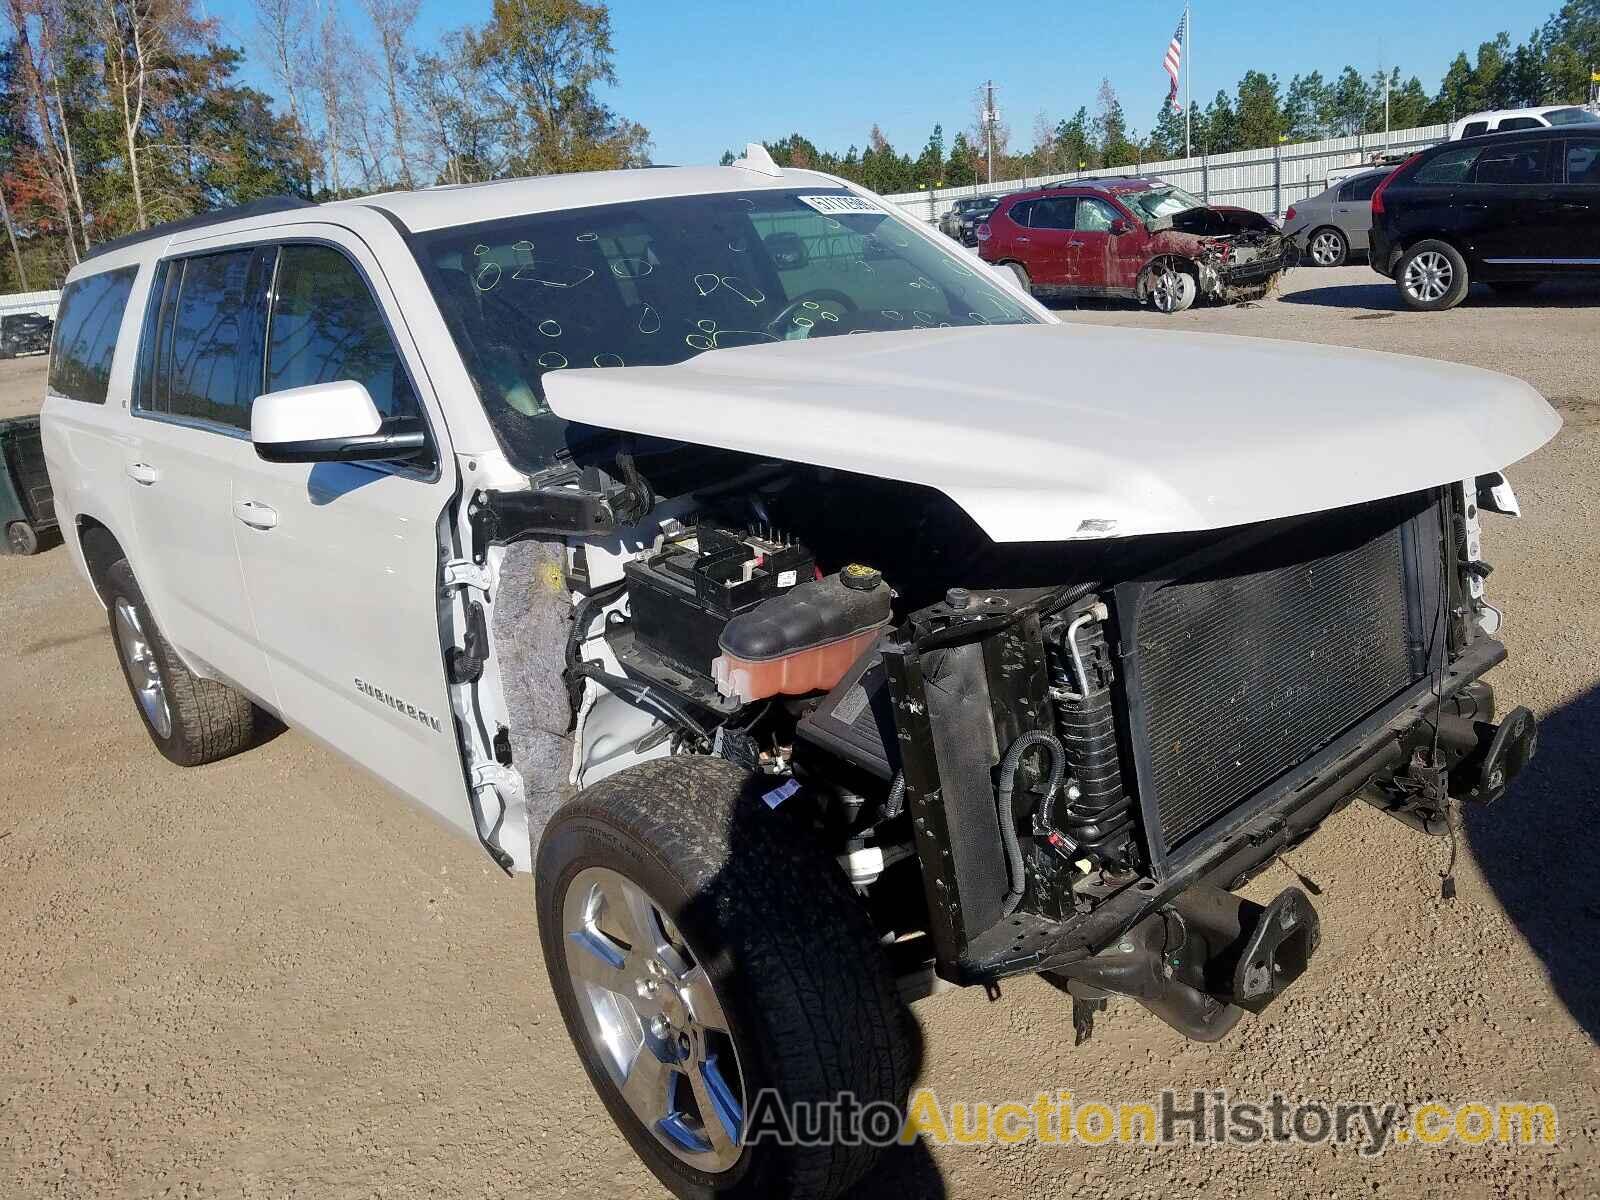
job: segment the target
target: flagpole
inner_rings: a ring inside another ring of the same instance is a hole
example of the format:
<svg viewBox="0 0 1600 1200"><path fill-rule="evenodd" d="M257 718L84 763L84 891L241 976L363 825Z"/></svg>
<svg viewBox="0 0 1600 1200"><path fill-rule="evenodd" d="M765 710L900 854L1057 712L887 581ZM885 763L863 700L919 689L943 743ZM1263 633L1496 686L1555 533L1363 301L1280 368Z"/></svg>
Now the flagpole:
<svg viewBox="0 0 1600 1200"><path fill-rule="evenodd" d="M1191 95L1192 63L1192 17L1190 5L1186 4L1185 15L1185 43L1183 47L1183 57L1185 72L1186 159L1192 158L1192 104Z"/></svg>

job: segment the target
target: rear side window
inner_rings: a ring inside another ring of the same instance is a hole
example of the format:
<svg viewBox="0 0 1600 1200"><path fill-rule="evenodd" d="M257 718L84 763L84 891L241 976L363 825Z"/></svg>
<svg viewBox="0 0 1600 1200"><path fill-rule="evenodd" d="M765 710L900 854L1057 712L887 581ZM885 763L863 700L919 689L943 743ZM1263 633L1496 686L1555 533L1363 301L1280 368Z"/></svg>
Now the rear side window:
<svg viewBox="0 0 1600 1200"><path fill-rule="evenodd" d="M111 367L120 327L138 268L131 266L83 278L68 284L63 292L57 314L48 385L57 394L86 403L103 404L106 400Z"/></svg>
<svg viewBox="0 0 1600 1200"><path fill-rule="evenodd" d="M1539 184L1549 181L1551 142L1539 141L1484 148L1475 165L1472 180L1475 184L1510 186Z"/></svg>
<svg viewBox="0 0 1600 1200"><path fill-rule="evenodd" d="M1373 174L1358 177L1348 182L1341 188L1338 198L1341 202L1357 202L1370 200L1378 185L1385 176L1381 174Z"/></svg>
<svg viewBox="0 0 1600 1200"><path fill-rule="evenodd" d="M1566 146L1566 179L1569 184L1600 186L1600 137L1578 139L1568 139Z"/></svg>
<svg viewBox="0 0 1600 1200"><path fill-rule="evenodd" d="M1497 128L1497 132L1507 132L1544 127L1544 123L1535 117L1513 117L1501 121Z"/></svg>
<svg viewBox="0 0 1600 1200"><path fill-rule="evenodd" d="M1034 206L1034 201L1025 201L1013 205L1005 214L1011 221L1020 226L1029 227L1032 210Z"/></svg>
<svg viewBox="0 0 1600 1200"><path fill-rule="evenodd" d="M1463 128L1461 136L1464 138L1479 136L1485 134L1488 129L1488 125L1487 121L1475 121L1469 123Z"/></svg>
<svg viewBox="0 0 1600 1200"><path fill-rule="evenodd" d="M420 406L378 304L356 266L338 250L326 246L289 244L281 248L268 339L266 392L351 379L364 385L383 418L420 417Z"/></svg>
<svg viewBox="0 0 1600 1200"><path fill-rule="evenodd" d="M1047 198L1034 201L1030 224L1031 228L1062 230L1074 229L1075 213L1078 201L1074 198L1066 198Z"/></svg>
<svg viewBox="0 0 1600 1200"><path fill-rule="evenodd" d="M152 352L146 359L149 368L140 388L141 409L247 432L251 402L261 390L265 276L271 253L253 248L199 256L168 263L161 284L161 302L151 329Z"/></svg>
<svg viewBox="0 0 1600 1200"><path fill-rule="evenodd" d="M1563 108L1546 113L1545 117L1552 126L1563 126L1583 124L1600 124L1600 115L1582 108Z"/></svg>
<svg viewBox="0 0 1600 1200"><path fill-rule="evenodd" d="M1409 182L1422 185L1456 184L1466 182L1482 150L1480 146L1468 147L1454 147L1439 154L1419 166Z"/></svg>

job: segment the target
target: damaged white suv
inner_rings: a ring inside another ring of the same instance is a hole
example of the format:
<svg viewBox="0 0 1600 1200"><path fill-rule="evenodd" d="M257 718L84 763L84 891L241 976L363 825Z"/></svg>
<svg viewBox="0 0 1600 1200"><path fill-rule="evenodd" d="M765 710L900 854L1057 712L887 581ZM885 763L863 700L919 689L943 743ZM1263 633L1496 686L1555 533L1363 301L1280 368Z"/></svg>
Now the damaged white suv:
<svg viewBox="0 0 1600 1200"><path fill-rule="evenodd" d="M734 167L555 177L218 214L104 246L68 279L42 425L67 544L103 602L137 709L162 753L187 766L244 750L263 711L308 731L473 836L504 870L533 871L546 968L579 1056L618 1126L656 1175L680 1196L829 1197L844 1191L873 1161L870 1135L809 1146L771 1135L800 1104L902 1105L918 1061L907 997L1042 972L1068 992L1080 1038L1110 994L1127 995L1192 1038L1215 1040L1302 975L1318 943L1316 912L1297 888L1264 907L1229 893L1357 796L1427 834L1447 832L1456 800L1492 801L1534 750L1534 719L1520 707L1498 723L1486 674L1504 655L1485 594L1479 513L1516 511L1500 469L1550 439L1560 420L1525 384L1481 371L1333 348L1062 324L1007 280L868 192L750 153Z"/></svg>

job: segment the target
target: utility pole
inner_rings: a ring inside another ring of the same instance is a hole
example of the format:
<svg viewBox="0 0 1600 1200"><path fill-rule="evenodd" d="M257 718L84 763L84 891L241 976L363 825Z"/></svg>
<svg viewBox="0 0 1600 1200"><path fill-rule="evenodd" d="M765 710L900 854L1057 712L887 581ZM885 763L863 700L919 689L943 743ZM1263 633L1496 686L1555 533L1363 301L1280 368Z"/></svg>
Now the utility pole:
<svg viewBox="0 0 1600 1200"><path fill-rule="evenodd" d="M983 121L985 129L988 185L992 186L994 182L994 130L998 118L994 105L994 86L991 79L984 84L985 98L983 112Z"/></svg>

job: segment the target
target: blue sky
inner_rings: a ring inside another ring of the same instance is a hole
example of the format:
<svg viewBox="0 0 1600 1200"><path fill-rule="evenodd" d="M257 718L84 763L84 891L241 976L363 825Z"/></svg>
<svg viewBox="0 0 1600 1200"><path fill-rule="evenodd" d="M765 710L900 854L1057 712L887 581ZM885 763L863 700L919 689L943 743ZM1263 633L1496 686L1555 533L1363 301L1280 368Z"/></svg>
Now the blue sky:
<svg viewBox="0 0 1600 1200"><path fill-rule="evenodd" d="M971 0L921 0L914 4L801 0L772 5L726 0L616 0L611 6L619 84L604 97L615 109L650 128L658 163L713 163L723 150L799 131L827 149L864 145L874 120L898 150L916 152L939 121L949 138L972 122L973 93L991 76L1016 147L1028 145L1038 111L1059 117L1093 104L1103 75L1117 88L1134 129L1147 131L1167 86L1160 61L1182 10L1181 0L1143 0L1101 5L1003 5ZM1419 76L1431 95L1451 57L1504 30L1520 42L1557 7L1559 0L1342 0L1335 3L1253 0L1201 3L1194 10L1194 97L1203 103L1254 67L1288 80L1296 72L1336 73L1348 62L1369 75L1383 62ZM491 0L423 0L417 32L422 43L448 28L486 19ZM198 0L201 8L222 20L228 41L252 43L254 22L248 0Z"/></svg>

